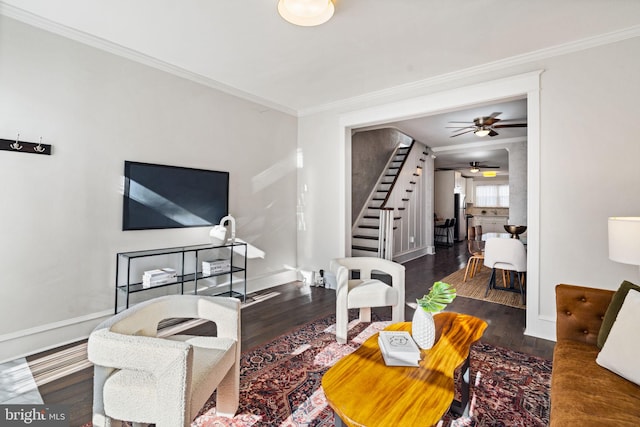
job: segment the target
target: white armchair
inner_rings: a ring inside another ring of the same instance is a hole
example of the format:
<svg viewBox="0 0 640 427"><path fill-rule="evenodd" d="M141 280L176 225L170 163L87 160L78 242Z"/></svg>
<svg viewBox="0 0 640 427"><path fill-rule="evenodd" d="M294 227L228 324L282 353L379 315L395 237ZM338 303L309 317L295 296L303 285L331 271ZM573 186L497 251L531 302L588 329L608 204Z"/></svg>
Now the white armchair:
<svg viewBox="0 0 640 427"><path fill-rule="evenodd" d="M360 322L371 322L371 307L392 306L392 322L404 322L405 288L405 266L385 259L373 257L351 257L331 260L330 270L335 274L337 283L336 294L336 336L337 342L343 344L347 341L349 309L359 308ZM377 279L371 279L372 271L385 273L391 276L391 286ZM351 270L359 270L359 279L349 279Z"/></svg>
<svg viewBox="0 0 640 427"><path fill-rule="evenodd" d="M225 416L233 416L237 410L239 399L239 363L241 342L240 327L240 301L234 298L187 295L171 295L146 301L124 311L99 325L90 335L88 345L88 358L94 365L94 388L93 425L97 427L121 425L119 420L137 423L154 423L159 427L188 426L211 395L217 389L216 413ZM164 338L156 337L159 322L171 318L197 318L216 322L217 337L182 335L175 335Z"/></svg>

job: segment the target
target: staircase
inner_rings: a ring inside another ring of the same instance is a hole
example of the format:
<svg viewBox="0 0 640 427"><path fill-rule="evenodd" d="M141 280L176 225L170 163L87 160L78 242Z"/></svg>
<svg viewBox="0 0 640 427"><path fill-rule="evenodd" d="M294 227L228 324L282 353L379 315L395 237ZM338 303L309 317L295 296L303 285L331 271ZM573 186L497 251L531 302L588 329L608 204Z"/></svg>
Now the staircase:
<svg viewBox="0 0 640 427"><path fill-rule="evenodd" d="M379 179L377 185L366 203L365 208L356 221L352 229L352 256L380 256L380 214L382 209L392 210L394 223L401 218L400 214L404 208L400 207L388 206L390 195L396 184L408 156L414 144L412 141L411 145L400 145L396 150L387 165L386 169ZM405 196L408 200L409 194Z"/></svg>

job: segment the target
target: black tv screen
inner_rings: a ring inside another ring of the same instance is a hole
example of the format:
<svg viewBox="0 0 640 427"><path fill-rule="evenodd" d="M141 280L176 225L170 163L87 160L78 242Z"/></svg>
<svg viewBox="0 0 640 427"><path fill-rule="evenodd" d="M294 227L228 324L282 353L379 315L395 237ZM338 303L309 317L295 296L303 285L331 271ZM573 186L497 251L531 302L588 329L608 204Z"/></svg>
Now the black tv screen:
<svg viewBox="0 0 640 427"><path fill-rule="evenodd" d="M210 226L219 223L222 218L228 214L229 173L209 170L125 161L124 178L123 230L157 229Z"/></svg>

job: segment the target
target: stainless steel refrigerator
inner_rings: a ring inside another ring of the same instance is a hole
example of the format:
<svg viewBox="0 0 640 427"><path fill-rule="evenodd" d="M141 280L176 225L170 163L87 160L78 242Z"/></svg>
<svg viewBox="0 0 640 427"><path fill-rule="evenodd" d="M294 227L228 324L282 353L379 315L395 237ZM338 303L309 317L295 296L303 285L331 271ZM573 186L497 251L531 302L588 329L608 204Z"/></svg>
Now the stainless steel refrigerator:
<svg viewBox="0 0 640 427"><path fill-rule="evenodd" d="M454 216L455 220L454 235L454 241L462 241L466 239L466 209L465 196L464 194L456 193L454 196Z"/></svg>

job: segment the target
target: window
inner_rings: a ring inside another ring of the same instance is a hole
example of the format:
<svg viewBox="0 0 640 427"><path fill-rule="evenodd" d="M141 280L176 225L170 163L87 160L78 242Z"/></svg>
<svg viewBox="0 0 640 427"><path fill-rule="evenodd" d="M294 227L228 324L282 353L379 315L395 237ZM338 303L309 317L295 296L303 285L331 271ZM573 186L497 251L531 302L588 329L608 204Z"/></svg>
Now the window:
<svg viewBox="0 0 640 427"><path fill-rule="evenodd" d="M474 206L479 207L509 207L509 184L500 184L498 185L476 185L475 190L475 195Z"/></svg>

